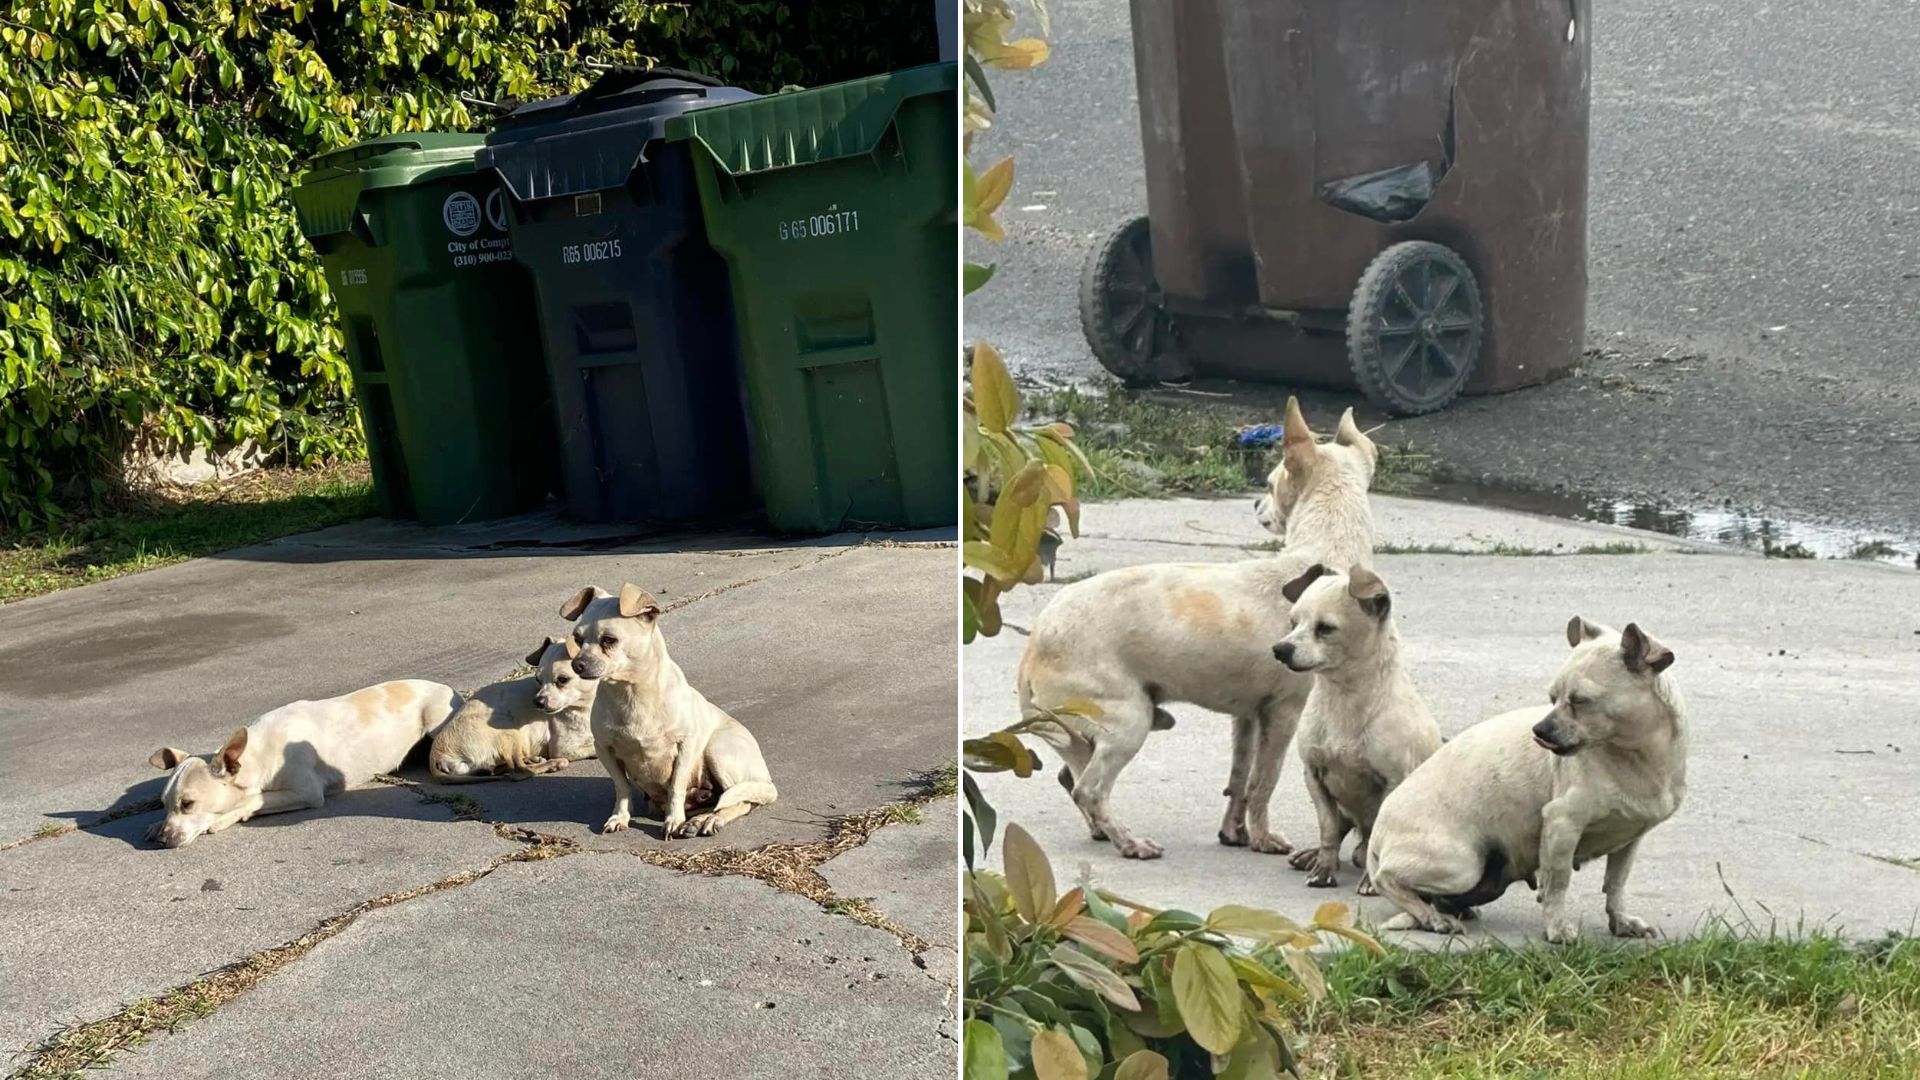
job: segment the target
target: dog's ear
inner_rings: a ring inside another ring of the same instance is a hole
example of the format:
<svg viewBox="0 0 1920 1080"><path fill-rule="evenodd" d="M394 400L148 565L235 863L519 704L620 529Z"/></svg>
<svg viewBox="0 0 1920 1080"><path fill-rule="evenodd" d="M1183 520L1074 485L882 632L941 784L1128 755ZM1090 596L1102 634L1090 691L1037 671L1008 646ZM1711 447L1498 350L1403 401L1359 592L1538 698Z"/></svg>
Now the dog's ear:
<svg viewBox="0 0 1920 1080"><path fill-rule="evenodd" d="M545 653L556 641L549 636L543 638L541 643L525 658L525 663L537 667L541 664Z"/></svg>
<svg viewBox="0 0 1920 1080"><path fill-rule="evenodd" d="M1389 591L1384 581L1368 568L1356 565L1349 572L1348 594L1356 601L1363 612L1376 619L1384 620L1389 613L1391 601Z"/></svg>
<svg viewBox="0 0 1920 1080"><path fill-rule="evenodd" d="M1283 466L1291 473L1298 475L1309 471L1317 460L1318 449L1315 437L1305 420L1296 397L1290 396L1287 403L1283 428Z"/></svg>
<svg viewBox="0 0 1920 1080"><path fill-rule="evenodd" d="M189 756L185 751L170 747L164 747L155 751L148 759L150 765L160 770L170 770L175 768Z"/></svg>
<svg viewBox="0 0 1920 1080"><path fill-rule="evenodd" d="M1365 453L1369 459L1377 459L1377 448L1370 438L1359 428L1354 418L1353 408L1349 407L1344 412L1338 425L1334 439L1335 444L1356 448Z"/></svg>
<svg viewBox="0 0 1920 1080"><path fill-rule="evenodd" d="M236 774L248 742L248 729L244 726L235 730L221 750L215 755L214 762L218 769L228 775Z"/></svg>
<svg viewBox="0 0 1920 1080"><path fill-rule="evenodd" d="M1621 639L1623 657L1629 670L1637 673L1646 672L1657 674L1663 671L1674 662L1675 657L1672 651L1643 631L1634 623L1629 623L1622 632Z"/></svg>
<svg viewBox="0 0 1920 1080"><path fill-rule="evenodd" d="M649 592L631 583L624 583L619 594L619 611L622 617L646 619L650 621L658 616L661 610L658 600Z"/></svg>
<svg viewBox="0 0 1920 1080"><path fill-rule="evenodd" d="M592 585L581 589L566 601L562 605L559 612L561 616L569 621L577 620L591 602L600 594L600 590Z"/></svg>
<svg viewBox="0 0 1920 1080"><path fill-rule="evenodd" d="M1329 572L1328 568L1316 562L1299 576L1284 586L1282 592L1289 603L1296 603L1310 585L1319 578Z"/></svg>
<svg viewBox="0 0 1920 1080"><path fill-rule="evenodd" d="M576 658L580 655L581 647L578 639L570 635L564 641L564 645L569 658Z"/></svg>
<svg viewBox="0 0 1920 1080"><path fill-rule="evenodd" d="M1566 634L1569 645L1575 647L1579 646L1582 642L1596 638L1605 632L1604 628L1577 615L1572 617L1567 625Z"/></svg>

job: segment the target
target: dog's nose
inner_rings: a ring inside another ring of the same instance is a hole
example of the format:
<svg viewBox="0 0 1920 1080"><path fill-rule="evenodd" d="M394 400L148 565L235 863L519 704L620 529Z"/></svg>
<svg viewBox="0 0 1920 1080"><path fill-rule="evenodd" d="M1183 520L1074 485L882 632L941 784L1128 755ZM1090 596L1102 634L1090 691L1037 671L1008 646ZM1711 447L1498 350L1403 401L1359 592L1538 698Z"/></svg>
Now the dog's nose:
<svg viewBox="0 0 1920 1080"><path fill-rule="evenodd" d="M1272 650L1274 657L1284 664L1291 666L1295 652L1295 647L1293 643L1284 641L1275 645Z"/></svg>

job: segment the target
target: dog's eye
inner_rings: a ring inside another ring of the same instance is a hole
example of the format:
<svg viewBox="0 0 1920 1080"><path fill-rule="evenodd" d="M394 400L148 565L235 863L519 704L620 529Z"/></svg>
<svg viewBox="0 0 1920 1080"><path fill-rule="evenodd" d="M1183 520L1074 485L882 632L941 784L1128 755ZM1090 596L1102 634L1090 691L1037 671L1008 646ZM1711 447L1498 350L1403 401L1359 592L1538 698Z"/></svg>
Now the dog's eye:
<svg viewBox="0 0 1920 1080"><path fill-rule="evenodd" d="M610 635L602 636L599 643L603 649L611 648L615 643L615 639Z"/></svg>
<svg viewBox="0 0 1920 1080"><path fill-rule="evenodd" d="M556 677L556 684L560 686L566 686L570 681L569 677L561 676Z"/></svg>
<svg viewBox="0 0 1920 1080"><path fill-rule="evenodd" d="M1590 699L1579 695L1571 695L1566 700L1566 705L1570 708L1584 707L1590 703Z"/></svg>
<svg viewBox="0 0 1920 1080"><path fill-rule="evenodd" d="M1314 633L1316 637L1330 637L1335 631L1336 627L1332 624L1325 622L1318 622L1314 628Z"/></svg>
<svg viewBox="0 0 1920 1080"><path fill-rule="evenodd" d="M182 800L180 804L180 809L184 812L189 812L193 809L194 803L190 800Z"/></svg>

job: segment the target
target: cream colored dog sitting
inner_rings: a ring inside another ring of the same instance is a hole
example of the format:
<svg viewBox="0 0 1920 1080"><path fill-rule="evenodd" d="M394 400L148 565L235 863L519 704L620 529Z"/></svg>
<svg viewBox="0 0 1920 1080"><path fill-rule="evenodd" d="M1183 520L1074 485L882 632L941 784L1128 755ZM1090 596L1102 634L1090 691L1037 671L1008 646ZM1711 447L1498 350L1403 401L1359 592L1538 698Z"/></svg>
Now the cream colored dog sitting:
<svg viewBox="0 0 1920 1080"><path fill-rule="evenodd" d="M1384 581L1363 566L1341 575L1316 564L1282 591L1292 604L1292 629L1273 649L1274 657L1291 670L1312 675L1314 681L1302 715L1298 746L1308 791L1316 810L1320 831L1318 847L1302 847L1290 860L1294 868L1310 871L1309 887L1335 887L1341 845L1349 831L1358 830L1359 838L1353 865L1365 869L1368 844L1382 800L1443 744L1439 728L1401 661L1399 638L1393 621L1391 596ZM1372 896L1374 888L1364 872L1357 891Z"/></svg>
<svg viewBox="0 0 1920 1080"><path fill-rule="evenodd" d="M1113 783L1156 727L1171 726L1162 703L1188 702L1234 717L1232 763L1225 791L1229 803L1219 833L1220 842L1283 855L1292 847L1270 827L1267 807L1309 688L1309 679L1273 662L1271 648L1287 631L1290 604L1281 591L1311 564L1370 564L1374 537L1367 492L1376 464L1376 448L1346 411L1331 443L1319 445L1292 398L1285 416L1282 464L1269 475L1269 494L1255 505L1262 525L1286 538L1281 555L1220 564L1153 564L1110 571L1063 588L1037 619L1019 667L1018 690L1023 717L1082 698L1101 710L1098 717L1068 717L1065 733L1047 724L1034 731L1059 749L1067 765L1061 778L1096 839L1108 840L1127 858L1157 858L1162 847L1122 826L1107 804Z"/></svg>
<svg viewBox="0 0 1920 1080"><path fill-rule="evenodd" d="M757 743L749 730L694 689L668 653L657 623L661 610L655 597L635 585L625 583L617 597L595 588L584 588L561 607L562 617L578 621L568 642L574 670L582 676L601 680L592 711L591 726L596 754L614 784L615 808L601 829L603 833L628 828L635 787L663 812L664 837L710 835L758 806L774 803L778 795ZM687 818L690 796L707 788L716 796L712 809Z"/></svg>
<svg viewBox="0 0 1920 1080"><path fill-rule="evenodd" d="M148 761L157 768L173 770L161 795L167 815L149 829L148 838L171 848L185 846L204 833L216 832L255 816L322 806L327 793L370 781L375 775L397 768L410 750L447 720L459 704L459 696L448 686L423 680L405 680L384 683L323 701L299 701L273 710L234 732L219 752L205 760L170 747L155 751Z"/></svg>
<svg viewBox="0 0 1920 1080"><path fill-rule="evenodd" d="M1382 927L1458 933L1475 906L1495 900L1514 882L1538 883L1548 942L1563 943L1578 937L1578 924L1566 911L1566 893L1574 870L1588 860L1607 857L1603 889L1610 930L1617 937L1651 937L1653 928L1625 910L1625 886L1641 837L1677 810L1686 790L1687 721L1680 692L1666 672L1675 654L1632 623L1619 633L1575 616L1566 629L1573 651L1550 687L1551 706L1510 711L1479 723L1448 742L1386 799L1377 818L1368 857L1374 886L1402 910Z"/></svg>
<svg viewBox="0 0 1920 1080"><path fill-rule="evenodd" d="M531 676L491 684L476 691L434 737L428 764L435 779L445 782L469 782L491 779L497 774L538 774L563 768L570 762L595 756L591 727L591 710L598 682L575 673L565 643L548 637L524 659L537 669Z"/></svg>

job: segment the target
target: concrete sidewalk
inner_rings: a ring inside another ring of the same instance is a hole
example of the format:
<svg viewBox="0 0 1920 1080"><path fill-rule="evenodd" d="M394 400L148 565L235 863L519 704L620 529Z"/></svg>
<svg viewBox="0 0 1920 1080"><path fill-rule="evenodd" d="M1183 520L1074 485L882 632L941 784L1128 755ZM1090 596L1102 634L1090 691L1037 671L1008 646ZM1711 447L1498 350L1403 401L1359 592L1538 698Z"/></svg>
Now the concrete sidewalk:
<svg viewBox="0 0 1920 1080"><path fill-rule="evenodd" d="M955 681L954 650L952 533L843 536L784 544L745 534L630 537L535 518L447 530L369 521L0 607L0 845L0 903L0 1052L28 1052L64 1027L112 1018L137 1000L228 978L218 970L327 927L318 944L209 1016L116 1061L116 1070L241 1077L269 1067L337 1075L512 1076L632 1076L655 1068L697 1078L704 1060L747 1062L729 1076L828 1075L849 1060L875 1075L919 1075L954 1055L953 803L928 800L927 775L953 762ZM429 677L465 690L506 676L543 634L565 632L556 609L579 586L632 580L669 603L662 631L692 683L755 730L780 789L780 801L713 838L661 843L655 819L606 838L592 831L610 806L611 787L595 761L530 781L437 787L415 766L401 772L418 787L376 785L338 795L317 811L262 818L172 852L142 842L162 778L144 759L163 743L207 752L234 726L288 700L329 696L392 677ZM681 875L673 866L702 851L720 870L764 879ZM36 831L76 824L79 830L35 840Z"/></svg>
<svg viewBox="0 0 1920 1080"><path fill-rule="evenodd" d="M1635 620L1673 648L1693 730L1687 803L1643 843L1629 891L1638 912L1670 936L1697 931L1719 917L1765 929L1822 928L1867 938L1920 923L1920 573L1872 564L1765 559L1632 531L1436 503L1375 497L1382 548L1455 547L1463 554L1382 554L1377 565L1395 593L1395 615L1415 678L1447 735L1496 712L1541 701L1567 651L1562 630L1573 613L1617 626ZM1115 814L1135 831L1167 846L1158 862L1124 861L1108 844L1089 841L1082 819L1053 779L1057 756L1042 747L1045 775L980 777L1003 822L1018 821L1040 840L1063 882L1082 877L1138 902L1201 912L1229 903L1251 904L1302 917L1331 898L1354 904L1356 872L1345 870L1339 890L1309 890L1284 859L1217 844L1230 737L1227 718L1176 705L1177 728L1154 736L1114 789ZM1248 500L1094 504L1082 512L1086 536L1061 547L1057 570L1063 580L1129 563L1247 559L1272 538L1254 523ZM965 731L976 736L1016 720L1013 672L1026 638L1012 629L965 648ZM1542 929L1534 895L1522 886L1487 908L1480 929L1510 940L1537 939ZM1314 816L1291 753L1272 804L1278 829L1297 842L1315 834ZM1605 934L1598 865L1576 874L1573 895L1587 934ZM1007 622L1027 628L1059 585L1018 589L1002 603ZM1379 921L1392 912L1383 900L1361 902L1362 920ZM1623 543L1648 549L1635 555L1579 554Z"/></svg>

